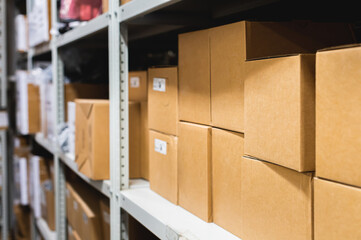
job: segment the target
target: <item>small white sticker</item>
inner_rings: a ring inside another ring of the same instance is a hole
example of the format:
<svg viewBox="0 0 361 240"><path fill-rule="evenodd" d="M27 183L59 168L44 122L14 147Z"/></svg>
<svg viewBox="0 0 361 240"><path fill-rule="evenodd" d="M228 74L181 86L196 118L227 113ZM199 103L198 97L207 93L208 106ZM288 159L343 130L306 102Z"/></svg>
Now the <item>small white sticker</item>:
<svg viewBox="0 0 361 240"><path fill-rule="evenodd" d="M153 78L153 90L163 92L167 91L166 90L166 79L164 78Z"/></svg>
<svg viewBox="0 0 361 240"><path fill-rule="evenodd" d="M167 142L157 139L155 139L154 143L155 147L155 151L165 155L167 155Z"/></svg>
<svg viewBox="0 0 361 240"><path fill-rule="evenodd" d="M84 212L83 215L83 221L86 225L88 222L88 218L86 214Z"/></svg>
<svg viewBox="0 0 361 240"><path fill-rule="evenodd" d="M73 206L74 210L77 210L78 208L78 203L75 201L73 201Z"/></svg>
<svg viewBox="0 0 361 240"><path fill-rule="evenodd" d="M107 212L103 211L103 217L104 221L108 224L110 224L110 216Z"/></svg>
<svg viewBox="0 0 361 240"><path fill-rule="evenodd" d="M130 87L133 88L139 88L140 86L140 78L138 77L131 77L130 80Z"/></svg>

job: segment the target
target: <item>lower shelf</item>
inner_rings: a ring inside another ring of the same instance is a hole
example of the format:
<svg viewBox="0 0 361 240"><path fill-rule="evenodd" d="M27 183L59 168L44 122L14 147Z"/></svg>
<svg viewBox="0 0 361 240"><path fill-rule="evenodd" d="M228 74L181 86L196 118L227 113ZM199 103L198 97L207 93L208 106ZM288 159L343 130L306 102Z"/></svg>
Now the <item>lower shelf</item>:
<svg viewBox="0 0 361 240"><path fill-rule="evenodd" d="M46 240L56 240L56 235L55 231L51 231L48 226L47 222L43 219L42 218L38 218L36 221L36 225L38 229L41 234L42 237Z"/></svg>
<svg viewBox="0 0 361 240"><path fill-rule="evenodd" d="M212 240L226 239L229 240L240 240L239 238L213 223L207 223L180 207L173 204L157 194L150 189L148 185L147 187L136 188L135 184L131 184L131 189L121 191L121 207L161 239L165 239Z"/></svg>

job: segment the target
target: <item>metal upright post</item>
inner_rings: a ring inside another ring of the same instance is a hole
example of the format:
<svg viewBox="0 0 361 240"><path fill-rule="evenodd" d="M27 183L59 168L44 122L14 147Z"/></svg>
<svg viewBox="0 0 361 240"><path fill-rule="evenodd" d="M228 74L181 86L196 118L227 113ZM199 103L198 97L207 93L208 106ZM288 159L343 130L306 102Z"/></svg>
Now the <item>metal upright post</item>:
<svg viewBox="0 0 361 240"><path fill-rule="evenodd" d="M2 239L8 239L9 220L9 216L8 187L8 169L7 146L7 137L6 130L0 130L0 147L2 179L1 199L2 203L2 233L1 235ZM7 34L6 27L7 21L6 12L6 0L0 0L0 109L7 109L7 51L6 42Z"/></svg>
<svg viewBox="0 0 361 240"><path fill-rule="evenodd" d="M119 0L110 0L109 9L109 28L108 32L109 40L109 69L110 111L110 170L111 192L110 200L111 230L111 240L128 239L126 224L122 220L119 198L120 190L128 188L129 184L129 169L128 124L128 51L126 25L120 27L118 18L120 13L117 12L119 5Z"/></svg>
<svg viewBox="0 0 361 240"><path fill-rule="evenodd" d="M58 55L57 40L57 34L53 34L51 41L52 60L53 80L53 89L54 99L52 108L54 113L54 131L57 135L58 126L64 122L64 107L63 70L63 63ZM55 191L56 223L56 239L61 240L66 239L66 213L65 190L65 167L60 160L57 149L58 149L58 140L56 140L55 145L56 150L54 155L55 177ZM57 16L57 0L52 0L51 5L52 33L56 32Z"/></svg>
<svg viewBox="0 0 361 240"><path fill-rule="evenodd" d="M6 18L6 0L0 0L0 76L0 85L1 83L0 90L0 106L2 109L6 108L7 104L7 63L7 53L6 40L7 36L6 25L7 23Z"/></svg>
<svg viewBox="0 0 361 240"><path fill-rule="evenodd" d="M7 147L7 143L6 139L7 135L5 130L1 130L0 133L1 160L2 180L2 192L1 196L2 204L2 239L8 239L8 226L9 228L8 221L8 190L8 170Z"/></svg>

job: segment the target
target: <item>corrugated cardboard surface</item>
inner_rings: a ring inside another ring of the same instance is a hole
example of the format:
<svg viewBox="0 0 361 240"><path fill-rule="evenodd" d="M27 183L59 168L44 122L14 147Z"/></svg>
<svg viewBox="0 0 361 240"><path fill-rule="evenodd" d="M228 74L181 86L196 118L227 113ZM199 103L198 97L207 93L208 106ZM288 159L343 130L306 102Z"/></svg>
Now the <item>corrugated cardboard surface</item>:
<svg viewBox="0 0 361 240"><path fill-rule="evenodd" d="M361 130L360 126L361 122L361 85L360 81L361 75L361 47L356 47L327 51L317 52L316 77L316 175L325 178L361 187L361 176L360 172L361 166Z"/></svg>
<svg viewBox="0 0 361 240"><path fill-rule="evenodd" d="M300 173L277 165L243 157L240 177L241 185L241 207L242 215L241 215L243 239L253 239L302 240L311 240L313 236L312 195L312 173Z"/></svg>
<svg viewBox="0 0 361 240"><path fill-rule="evenodd" d="M247 51L246 58L249 59L260 58L268 56L303 53L313 53L322 48L355 42L355 40L349 24L339 23L329 23L302 21L291 21L289 22L281 22L277 23L271 22L247 22Z"/></svg>
<svg viewBox="0 0 361 240"><path fill-rule="evenodd" d="M28 84L28 126L29 134L36 133L40 131L41 131L41 123L40 104L40 93L39 86L37 85L32 84Z"/></svg>
<svg viewBox="0 0 361 240"><path fill-rule="evenodd" d="M13 209L16 221L16 227L15 225L16 231L17 239L31 239L31 229L30 225L31 225L30 219L31 215L31 210L28 206L24 206L18 205L14 204L16 205L13 205Z"/></svg>
<svg viewBox="0 0 361 240"><path fill-rule="evenodd" d="M132 178L140 178L141 176L140 159L141 155L141 151L140 146L141 146L140 133L141 135L140 128L140 103L138 102L129 102L129 177Z"/></svg>
<svg viewBox="0 0 361 240"><path fill-rule="evenodd" d="M190 123L180 122L179 127L178 163L179 205L189 211L203 220L208 222L212 221L212 192L211 175L212 171L211 164L212 128L207 126L194 124Z"/></svg>
<svg viewBox="0 0 361 240"><path fill-rule="evenodd" d="M77 99L108 99L109 97L109 86L104 84L94 84L74 83L66 83L68 84L64 84L64 104L66 117L65 119L67 122L67 112L68 114L67 108L67 104L69 101L74 102L76 98Z"/></svg>
<svg viewBox="0 0 361 240"><path fill-rule="evenodd" d="M147 101L148 90L147 79L147 71L131 71L133 72L129 72L129 81L128 85L129 91L129 101ZM140 82L136 82L140 85L133 85L132 87L131 80L133 78L138 78Z"/></svg>
<svg viewBox="0 0 361 240"><path fill-rule="evenodd" d="M73 191L74 191L70 183L68 181L66 184L66 207L67 209L66 214L68 222L71 226L73 228L74 228L75 222L75 217L73 209L73 200L74 202L73 195Z"/></svg>
<svg viewBox="0 0 361 240"><path fill-rule="evenodd" d="M210 49L209 30L204 30L200 31L188 33L179 35L179 81L179 118L182 120L209 125L211 124L211 109L210 96L211 92L210 85Z"/></svg>
<svg viewBox="0 0 361 240"><path fill-rule="evenodd" d="M141 148L140 157L140 173L141 177L147 180L149 180L149 140L148 119L148 102L141 102L140 111L140 120L141 124L140 129L140 139L141 143L140 150Z"/></svg>
<svg viewBox="0 0 361 240"><path fill-rule="evenodd" d="M328 240L351 239L361 239L361 214L360 216L361 208L361 189L337 183L315 178L314 182L315 186L314 193L315 208L314 212L315 230L315 240Z"/></svg>
<svg viewBox="0 0 361 240"><path fill-rule="evenodd" d="M166 67L164 68L152 68L148 69L148 91L149 125L149 129L150 129L177 136L178 131L177 127L178 119L178 67ZM153 89L153 84L154 78L165 78L165 91L157 91Z"/></svg>
<svg viewBox="0 0 361 240"><path fill-rule="evenodd" d="M313 54L306 54L247 62L247 77L245 83L245 154L299 171L314 171L315 147L315 78L314 74L315 68L314 63L315 59Z"/></svg>
<svg viewBox="0 0 361 240"><path fill-rule="evenodd" d="M241 159L244 153L244 135L239 133L232 132L214 128L212 130L212 176L213 216L213 222L241 238L241 223L240 219L241 213L241 183L240 179L241 169Z"/></svg>
<svg viewBox="0 0 361 240"><path fill-rule="evenodd" d="M73 192L73 197L76 201L78 205L78 211L76 211L76 225L72 227L79 235L81 239L97 240L103 239L102 237L103 231L102 233L101 217L100 206L99 202L100 198L99 193L94 190L85 184L81 182L72 182Z"/></svg>
<svg viewBox="0 0 361 240"><path fill-rule="evenodd" d="M179 35L179 46L180 120L204 124L240 132L244 132L244 100L243 102L245 60L279 55L303 53L313 53L321 48L341 44L354 42L353 34L347 24L331 23L289 22L254 22L243 21L206 30L183 34Z"/></svg>
<svg viewBox="0 0 361 240"><path fill-rule="evenodd" d="M110 239L110 206L109 199L107 198L101 198L100 203L101 216L102 224L103 239Z"/></svg>
<svg viewBox="0 0 361 240"><path fill-rule="evenodd" d="M212 121L212 126L219 127L240 132L244 132L244 82L245 60L246 49L245 32L245 21L218 27L210 30L211 68L211 89Z"/></svg>
<svg viewBox="0 0 361 240"><path fill-rule="evenodd" d="M102 180L109 179L109 100L80 99L76 99L76 104L76 161L78 165L79 171L94 180Z"/></svg>
<svg viewBox="0 0 361 240"><path fill-rule="evenodd" d="M150 188L168 200L175 204L179 203L178 202L178 180L177 167L178 169L177 155L178 139L177 137L150 130L149 133L149 172ZM166 142L166 154L163 154L155 150L155 139Z"/></svg>

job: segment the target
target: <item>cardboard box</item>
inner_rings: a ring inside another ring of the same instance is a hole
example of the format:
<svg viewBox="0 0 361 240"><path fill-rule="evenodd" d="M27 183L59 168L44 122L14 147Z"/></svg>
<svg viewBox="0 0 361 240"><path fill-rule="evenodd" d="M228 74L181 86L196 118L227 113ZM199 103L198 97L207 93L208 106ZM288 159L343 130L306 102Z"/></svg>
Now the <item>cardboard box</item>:
<svg viewBox="0 0 361 240"><path fill-rule="evenodd" d="M211 196L212 192L211 177L211 151L212 141L211 136L212 128L207 126L183 122L179 122L179 135L178 158L178 171L179 205L200 218L205 221L208 222L212 221L212 200Z"/></svg>
<svg viewBox="0 0 361 240"><path fill-rule="evenodd" d="M133 72L129 72L129 80L128 84L129 92L129 101L147 101L148 90L147 75L147 71L131 71Z"/></svg>
<svg viewBox="0 0 361 240"><path fill-rule="evenodd" d="M140 124L141 122L140 131L140 139L141 143L140 150L141 148L140 157L140 171L141 177L147 180L149 180L149 139L148 118L148 102L141 102L140 109Z"/></svg>
<svg viewBox="0 0 361 240"><path fill-rule="evenodd" d="M297 240L309 240L313 239L313 232L312 179L312 173L300 173L296 171L273 164L249 158L243 157L240 177L241 185L241 210L242 214L240 218L242 225L242 239L269 239L286 240L290 239Z"/></svg>
<svg viewBox="0 0 361 240"><path fill-rule="evenodd" d="M210 85L210 34L209 30L201 30L203 31L198 31L179 35L179 51L178 49L179 58L178 62L179 66L179 119L187 121L211 125L211 107L210 96L211 92Z"/></svg>
<svg viewBox="0 0 361 240"><path fill-rule="evenodd" d="M52 182L49 178L49 180L43 182L41 188L41 211L43 219L46 221L49 227L52 231L55 231L55 199L54 197L55 193Z"/></svg>
<svg viewBox="0 0 361 240"><path fill-rule="evenodd" d="M33 134L39 132L41 129L40 101L40 90L38 85L28 83L28 76L27 72L23 71L17 71L16 76L17 74L17 87L16 85L17 91L17 127L19 132L24 135Z"/></svg>
<svg viewBox="0 0 361 240"><path fill-rule="evenodd" d="M121 0L121 5L125 4L133 0Z"/></svg>
<svg viewBox="0 0 361 240"><path fill-rule="evenodd" d="M75 217L73 209L74 208L73 203L75 201L73 198L73 191L74 191L70 183L68 182L66 182L66 214L68 222L72 228L75 226Z"/></svg>
<svg viewBox="0 0 361 240"><path fill-rule="evenodd" d="M109 179L109 100L80 99L76 99L76 104L76 162L78 165L79 171L94 180L102 180Z"/></svg>
<svg viewBox="0 0 361 240"><path fill-rule="evenodd" d="M361 109L361 85L359 80L361 76L359 69L361 50L361 45L354 46L346 46L335 49L321 51L317 53L316 70L316 175L320 177L329 179L356 186L361 187L361 177L360 173L361 165L361 131L360 127Z"/></svg>
<svg viewBox="0 0 361 240"><path fill-rule="evenodd" d="M141 132L140 125L141 127L140 118L140 103L138 102L129 102L129 174L130 178L140 178L141 176L141 172L140 174L141 169L140 165L141 149L140 150L141 143L140 136Z"/></svg>
<svg viewBox="0 0 361 240"><path fill-rule="evenodd" d="M360 226L361 218L360 214L361 210L361 189L354 187L320 179L314 178L314 202L315 240L327 240L350 239L361 239L361 230Z"/></svg>
<svg viewBox="0 0 361 240"><path fill-rule="evenodd" d="M77 202L77 207L75 213L76 224L71 226L73 226L73 233L75 230L81 239L98 240L103 239L102 237L103 235L101 221L101 214L99 201L100 199L100 195L87 185L80 182L72 182L73 192L73 199Z"/></svg>
<svg viewBox="0 0 361 240"><path fill-rule="evenodd" d="M30 219L31 215L31 209L27 206L23 206L15 204L14 206L13 204L13 209L16 222L16 226L15 227L17 236L23 239L30 239L31 237L31 229L30 225L31 225Z"/></svg>
<svg viewBox="0 0 361 240"><path fill-rule="evenodd" d="M245 60L280 55L302 53L312 53L323 47L354 42L353 36L347 24L339 24L300 22L251 22L243 21L210 29L179 35L179 116L181 120L204 124L240 132L244 132L243 113L244 109L243 98Z"/></svg>
<svg viewBox="0 0 361 240"><path fill-rule="evenodd" d="M67 230L67 239L70 240L75 240L74 235L74 233L72 228L68 223Z"/></svg>
<svg viewBox="0 0 361 240"><path fill-rule="evenodd" d="M245 84L245 154L254 157L290 168L300 172L310 171L314 171L315 167L315 56L311 54L298 55L252 61L247 63L247 76Z"/></svg>
<svg viewBox="0 0 361 240"><path fill-rule="evenodd" d="M178 172L177 174L178 162L177 155L178 139L177 137L150 130L149 133L149 176L150 188L174 204L178 204Z"/></svg>
<svg viewBox="0 0 361 240"><path fill-rule="evenodd" d="M166 67L162 68L150 68L148 71L148 97L149 125L149 129L159 131L168 134L177 136L178 131L177 127L178 121L178 71L177 67Z"/></svg>
<svg viewBox="0 0 361 240"><path fill-rule="evenodd" d="M82 240L78 233L78 232L73 230L73 234L74 240Z"/></svg>
<svg viewBox="0 0 361 240"><path fill-rule="evenodd" d="M67 110L68 106L67 102L74 102L76 98L77 99L108 99L109 97L109 86L105 84L94 84L74 83L68 83L64 85L64 102L66 117L65 119L67 122L68 118L67 114L68 112Z"/></svg>
<svg viewBox="0 0 361 240"><path fill-rule="evenodd" d="M239 181L241 172L241 158L244 153L244 135L240 133L232 132L214 128L212 130L212 183L213 219L214 223L229 231L237 236L241 238L241 222L239 221L241 214L241 182Z"/></svg>
<svg viewBox="0 0 361 240"><path fill-rule="evenodd" d="M102 13L105 13L109 11L109 0L102 0Z"/></svg>
<svg viewBox="0 0 361 240"><path fill-rule="evenodd" d="M100 205L101 217L102 225L103 239L110 239L110 206L109 201L111 201L107 198L102 198L100 201Z"/></svg>

